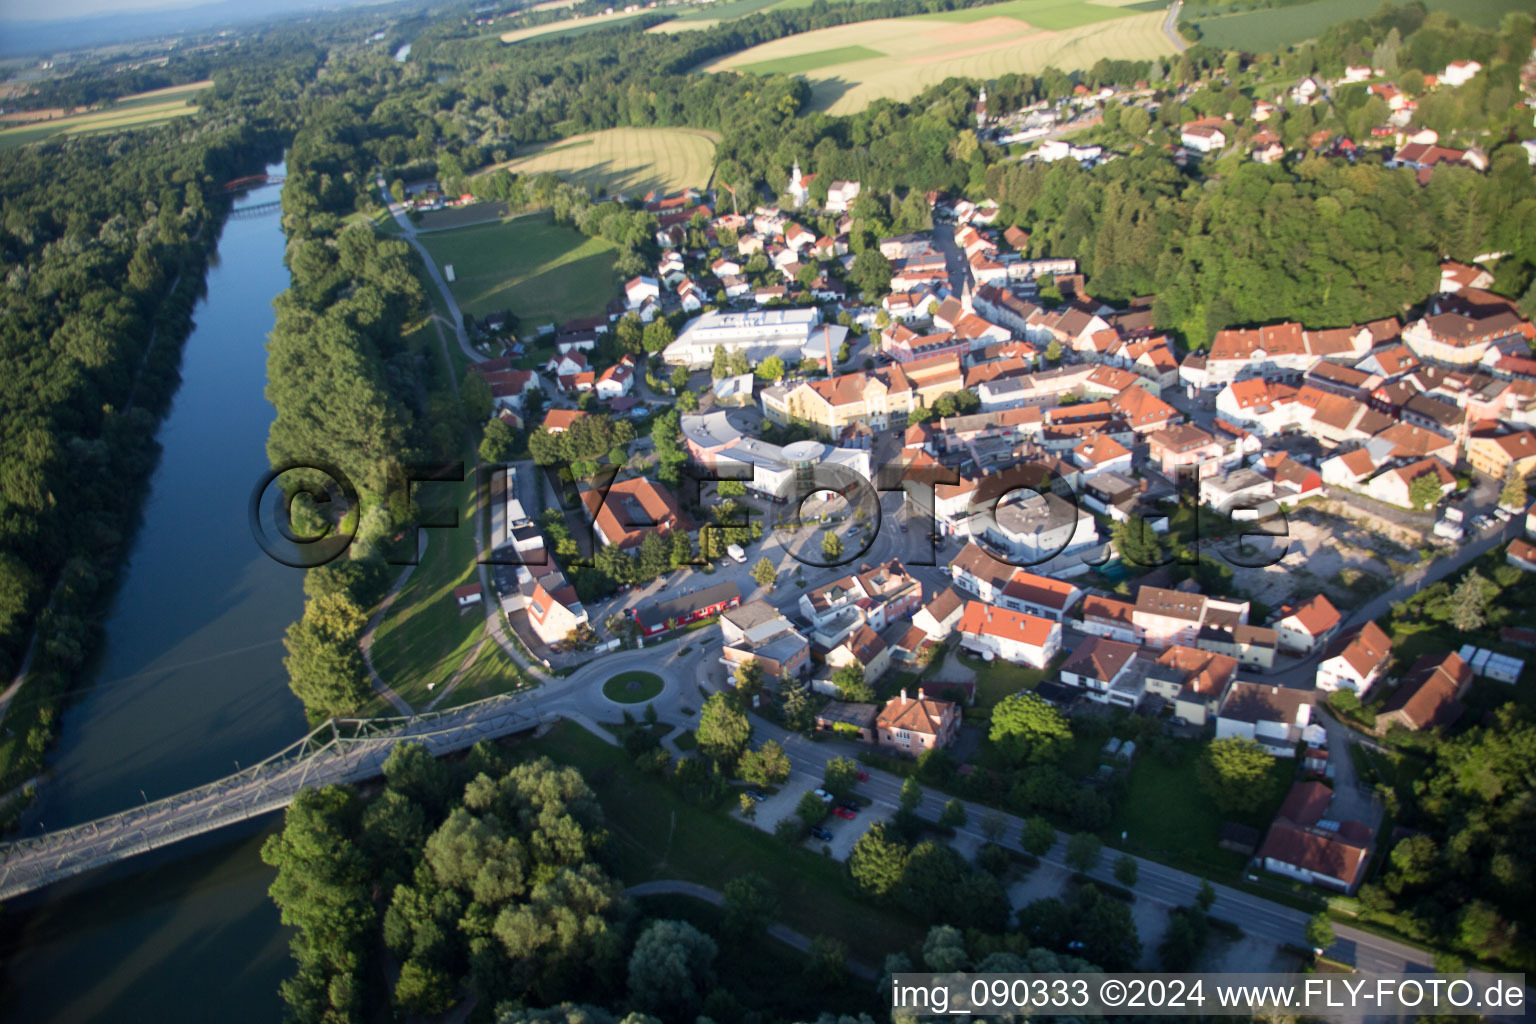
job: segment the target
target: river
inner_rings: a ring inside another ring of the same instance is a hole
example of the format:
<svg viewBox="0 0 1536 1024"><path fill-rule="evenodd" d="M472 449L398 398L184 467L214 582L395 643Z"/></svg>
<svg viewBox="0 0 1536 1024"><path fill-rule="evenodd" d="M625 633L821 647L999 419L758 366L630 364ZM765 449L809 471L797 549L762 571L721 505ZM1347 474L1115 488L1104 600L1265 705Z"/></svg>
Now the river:
<svg viewBox="0 0 1536 1024"><path fill-rule="evenodd" d="M182 358L182 381L158 436L163 450L92 680L62 717L60 739L27 829L59 828L207 782L278 751L307 731L302 708L287 688L280 636L302 610L302 573L266 558L251 538L246 511L251 490L266 469L265 439L275 411L263 396L266 336L274 320L271 302L289 283L279 218L274 214L226 221ZM277 985L288 973L287 936L265 891L273 875L259 860L260 841L279 825L274 816L111 868L107 877L76 879L20 901L4 916L4 975L0 987L0 1019L36 1021L273 1022L282 1017ZM243 194L236 208L278 199L280 185L266 185Z"/></svg>

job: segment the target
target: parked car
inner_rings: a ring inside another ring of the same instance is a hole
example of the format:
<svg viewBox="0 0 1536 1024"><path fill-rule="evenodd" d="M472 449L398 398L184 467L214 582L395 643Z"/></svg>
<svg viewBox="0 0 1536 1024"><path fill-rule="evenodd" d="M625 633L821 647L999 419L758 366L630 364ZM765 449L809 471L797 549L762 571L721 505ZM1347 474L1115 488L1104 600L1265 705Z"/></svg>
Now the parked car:
<svg viewBox="0 0 1536 1024"><path fill-rule="evenodd" d="M834 798L831 793L821 788L817 788L814 792L816 796L823 800L824 802L831 803Z"/></svg>
<svg viewBox="0 0 1536 1024"><path fill-rule="evenodd" d="M1513 513L1508 509L1501 506L1496 509L1494 513L1495 517L1501 522L1507 523L1512 519Z"/></svg>
<svg viewBox="0 0 1536 1024"><path fill-rule="evenodd" d="M808 830L810 835L814 838L823 842L830 842L834 839L831 831L823 827L815 826Z"/></svg>
<svg viewBox="0 0 1536 1024"><path fill-rule="evenodd" d="M867 771L861 769L857 771L856 777L857 781L862 782L868 781L869 775Z"/></svg>
<svg viewBox="0 0 1536 1024"><path fill-rule="evenodd" d="M837 817L850 820L856 818L856 813L845 805L840 805L834 808L833 812Z"/></svg>
<svg viewBox="0 0 1536 1024"><path fill-rule="evenodd" d="M746 791L746 795L752 800L756 802L760 802L766 799L766 794L761 791L761 790L753 788Z"/></svg>

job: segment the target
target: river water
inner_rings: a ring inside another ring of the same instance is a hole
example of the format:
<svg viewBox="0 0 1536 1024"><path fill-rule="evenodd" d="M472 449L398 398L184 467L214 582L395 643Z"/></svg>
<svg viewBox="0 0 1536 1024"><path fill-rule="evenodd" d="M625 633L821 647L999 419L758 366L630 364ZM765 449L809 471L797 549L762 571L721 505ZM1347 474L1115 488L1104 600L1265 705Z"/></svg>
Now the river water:
<svg viewBox="0 0 1536 1024"><path fill-rule="evenodd" d="M274 411L264 397L266 336L273 322L272 299L289 285L278 216L228 219L181 359L182 382L158 436L163 450L126 573L110 616L94 679L62 717L60 740L28 827L33 831L73 824L213 780L274 753L307 731L302 708L287 688L280 636L302 610L302 572L266 558L251 538L246 509L252 489L266 469L265 440ZM4 973L0 980L0 1021L274 1022L282 1017L277 985L288 974L287 935L265 893L273 874L258 858L260 843L280 822L275 815L246 827L216 833L21 900L3 918ZM236 208L277 199L280 185L247 191Z"/></svg>

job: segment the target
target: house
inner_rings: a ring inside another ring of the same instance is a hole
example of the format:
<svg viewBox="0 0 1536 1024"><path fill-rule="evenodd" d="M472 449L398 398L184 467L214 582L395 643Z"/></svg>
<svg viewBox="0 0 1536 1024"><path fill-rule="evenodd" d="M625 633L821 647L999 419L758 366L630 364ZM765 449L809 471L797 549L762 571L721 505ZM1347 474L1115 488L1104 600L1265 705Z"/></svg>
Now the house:
<svg viewBox="0 0 1536 1024"><path fill-rule="evenodd" d="M1257 855L1267 870L1304 882L1348 893L1354 891L1363 878L1369 863L1374 833L1362 822L1329 820L1326 816L1333 794L1325 783L1313 782L1296 783L1288 794Z"/></svg>
<svg viewBox="0 0 1536 1024"><path fill-rule="evenodd" d="M654 278L642 275L631 279L625 285L626 307L634 311L640 309L647 300L657 302L660 298L660 283Z"/></svg>
<svg viewBox="0 0 1536 1024"><path fill-rule="evenodd" d="M1072 583L1016 569L1004 585L996 603L1007 609L1062 622L1070 610L1083 597L1083 592Z"/></svg>
<svg viewBox="0 0 1536 1024"><path fill-rule="evenodd" d="M588 486L580 495L599 537L604 544L627 550L638 547L647 534L654 531L665 536L678 531L692 533L697 529L696 524L681 508L675 495L670 491L643 477L614 482L605 493Z"/></svg>
<svg viewBox="0 0 1536 1024"><path fill-rule="evenodd" d="M549 434L559 434L569 429L578 421L590 415L582 409L550 409L545 414L542 426Z"/></svg>
<svg viewBox="0 0 1536 1024"><path fill-rule="evenodd" d="M1206 613L1206 598L1203 594L1145 586L1140 586L1132 614L1132 623L1138 642L1159 651L1175 644L1193 646Z"/></svg>
<svg viewBox="0 0 1536 1024"><path fill-rule="evenodd" d="M1223 447L1210 433L1191 423L1169 426L1152 434L1148 439L1149 455L1159 466L1164 476L1176 481L1181 472L1192 469L1197 479L1215 474L1220 467L1219 461L1223 453Z"/></svg>
<svg viewBox="0 0 1536 1024"><path fill-rule="evenodd" d="M1282 649L1297 653L1308 654L1329 642L1337 631L1342 622L1342 617L1325 595L1317 594L1294 608L1282 609L1281 617L1275 623L1278 642Z"/></svg>
<svg viewBox="0 0 1536 1024"><path fill-rule="evenodd" d="M1238 680L1232 683L1220 705L1216 721L1216 739L1239 737L1253 740L1278 757L1292 757L1302 737L1302 732L1310 723L1315 691Z"/></svg>
<svg viewBox="0 0 1536 1024"><path fill-rule="evenodd" d="M912 618L913 626L922 630L927 637L934 640L941 640L951 635L964 613L965 601L953 587L946 587L916 613Z"/></svg>
<svg viewBox="0 0 1536 1024"><path fill-rule="evenodd" d="M829 212L842 213L849 210L860 193L861 189L861 183L856 181L834 181L828 190L825 207Z"/></svg>
<svg viewBox="0 0 1536 1024"><path fill-rule="evenodd" d="M1382 732L1394 725L1413 731L1453 724L1462 711L1461 702L1473 682L1473 670L1455 651L1437 655L1425 655L1416 661L1393 691L1377 716L1377 729Z"/></svg>
<svg viewBox="0 0 1536 1024"><path fill-rule="evenodd" d="M929 698L920 687L915 698L909 697L905 689L881 708L876 718L877 745L893 751L914 756L928 750L943 747L952 741L958 733L961 709L954 702Z"/></svg>
<svg viewBox="0 0 1536 1024"><path fill-rule="evenodd" d="M520 415L524 408L526 396L533 391L543 391L543 379L533 370L506 369L488 370L483 362L472 367L485 379L490 388L494 406L500 409L512 411ZM493 360L496 364L502 360Z"/></svg>
<svg viewBox="0 0 1536 1024"><path fill-rule="evenodd" d="M1536 546L1522 538L1516 538L1511 541L1506 550L1506 563L1525 572L1536 572Z"/></svg>
<svg viewBox="0 0 1536 1024"><path fill-rule="evenodd" d="M1139 642L1133 619L1135 607L1133 603L1098 595L1089 595L1082 600L1082 619L1078 626L1080 630L1095 636L1100 636L1128 643Z"/></svg>
<svg viewBox="0 0 1536 1024"><path fill-rule="evenodd" d="M1536 431L1524 430L1517 433L1509 433L1491 437L1485 436L1470 436L1466 443L1466 458L1474 469L1500 480L1504 478L1512 465L1520 476L1529 479L1536 473Z"/></svg>
<svg viewBox="0 0 1536 1024"><path fill-rule="evenodd" d="M1160 698L1173 706L1175 718L1194 726L1205 726L1209 716L1215 715L1235 677L1239 664L1236 658L1223 654L1175 644L1161 653L1146 673L1146 689L1148 694Z"/></svg>
<svg viewBox="0 0 1536 1024"><path fill-rule="evenodd" d="M1180 139L1182 145L1188 149L1205 154L1221 149L1226 145L1228 124L1223 118L1202 118L1182 124Z"/></svg>
<svg viewBox="0 0 1536 1024"><path fill-rule="evenodd" d="M477 582L460 586L454 589L453 594L456 606L461 610L481 604L483 600L483 587Z"/></svg>
<svg viewBox="0 0 1536 1024"><path fill-rule="evenodd" d="M1440 83L1454 87L1462 85L1471 80L1482 69L1482 65L1474 60L1455 60L1448 64L1438 77Z"/></svg>
<svg viewBox="0 0 1536 1024"><path fill-rule="evenodd" d="M957 626L961 645L980 654L987 660L997 658L1044 669L1060 649L1062 629L1059 623L1040 617L969 601Z"/></svg>
<svg viewBox="0 0 1536 1024"><path fill-rule="evenodd" d="M588 615L573 587L568 583L563 574L556 570L533 578L519 586L531 628L538 638L547 645L565 641L573 631L588 622Z"/></svg>
<svg viewBox="0 0 1536 1024"><path fill-rule="evenodd" d="M633 386L635 374L635 366L633 357L627 354L623 360L607 369L597 377L595 391L600 399L613 399L629 394Z"/></svg>
<svg viewBox="0 0 1536 1024"><path fill-rule="evenodd" d="M702 309L704 305L708 300L708 295L702 288L690 279L684 278L676 289L680 305L684 312L696 312Z"/></svg>
<svg viewBox="0 0 1536 1024"><path fill-rule="evenodd" d="M1384 671L1391 658L1391 641L1384 631L1372 621L1352 628L1339 635L1327 649L1316 671L1316 685L1319 690L1330 692L1342 688L1349 689L1362 698Z"/></svg>
<svg viewBox="0 0 1536 1024"><path fill-rule="evenodd" d="M1062 683L1082 689L1089 698L1101 703L1118 705L1134 709L1140 702L1144 689L1144 680L1134 669L1140 648L1135 645L1097 637L1090 637L1073 650L1061 666L1060 675Z"/></svg>
<svg viewBox="0 0 1536 1024"><path fill-rule="evenodd" d="M1444 462L1438 458L1428 457L1407 465L1387 470L1370 479L1365 486L1365 493L1379 501L1402 508L1413 508L1412 486L1420 476L1431 475L1438 480L1438 492L1436 502L1453 492L1457 485L1456 479Z"/></svg>
<svg viewBox="0 0 1536 1024"><path fill-rule="evenodd" d="M824 661L829 668L836 669L851 665L857 666L861 669L865 683L873 684L889 669L892 655L889 648L878 634L867 625L860 625L846 636L841 642L826 653Z"/></svg>
<svg viewBox="0 0 1536 1024"><path fill-rule="evenodd" d="M631 609L631 615L646 637L651 637L710 617L740 605L740 593L736 583L728 581L641 608Z"/></svg>
<svg viewBox="0 0 1536 1024"><path fill-rule="evenodd" d="M1091 434L1072 450L1073 461L1081 468L1085 479L1097 473L1106 472L1128 474L1132 471L1132 451L1106 434Z"/></svg>

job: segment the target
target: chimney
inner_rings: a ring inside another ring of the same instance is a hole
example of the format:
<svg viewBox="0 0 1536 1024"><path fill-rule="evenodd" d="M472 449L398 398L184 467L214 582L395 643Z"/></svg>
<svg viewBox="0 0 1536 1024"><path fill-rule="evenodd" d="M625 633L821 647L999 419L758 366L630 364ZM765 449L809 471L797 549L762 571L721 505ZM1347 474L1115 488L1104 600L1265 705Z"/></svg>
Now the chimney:
<svg viewBox="0 0 1536 1024"><path fill-rule="evenodd" d="M908 701L907 691L904 687L901 691L901 701L904 706Z"/></svg>
<svg viewBox="0 0 1536 1024"><path fill-rule="evenodd" d="M925 698L924 688L918 687L917 698L920 701L924 700Z"/></svg>
<svg viewBox="0 0 1536 1024"><path fill-rule="evenodd" d="M824 338L826 353L825 358L826 372L829 378L835 375L835 370L830 340L830 325L824 325Z"/></svg>

